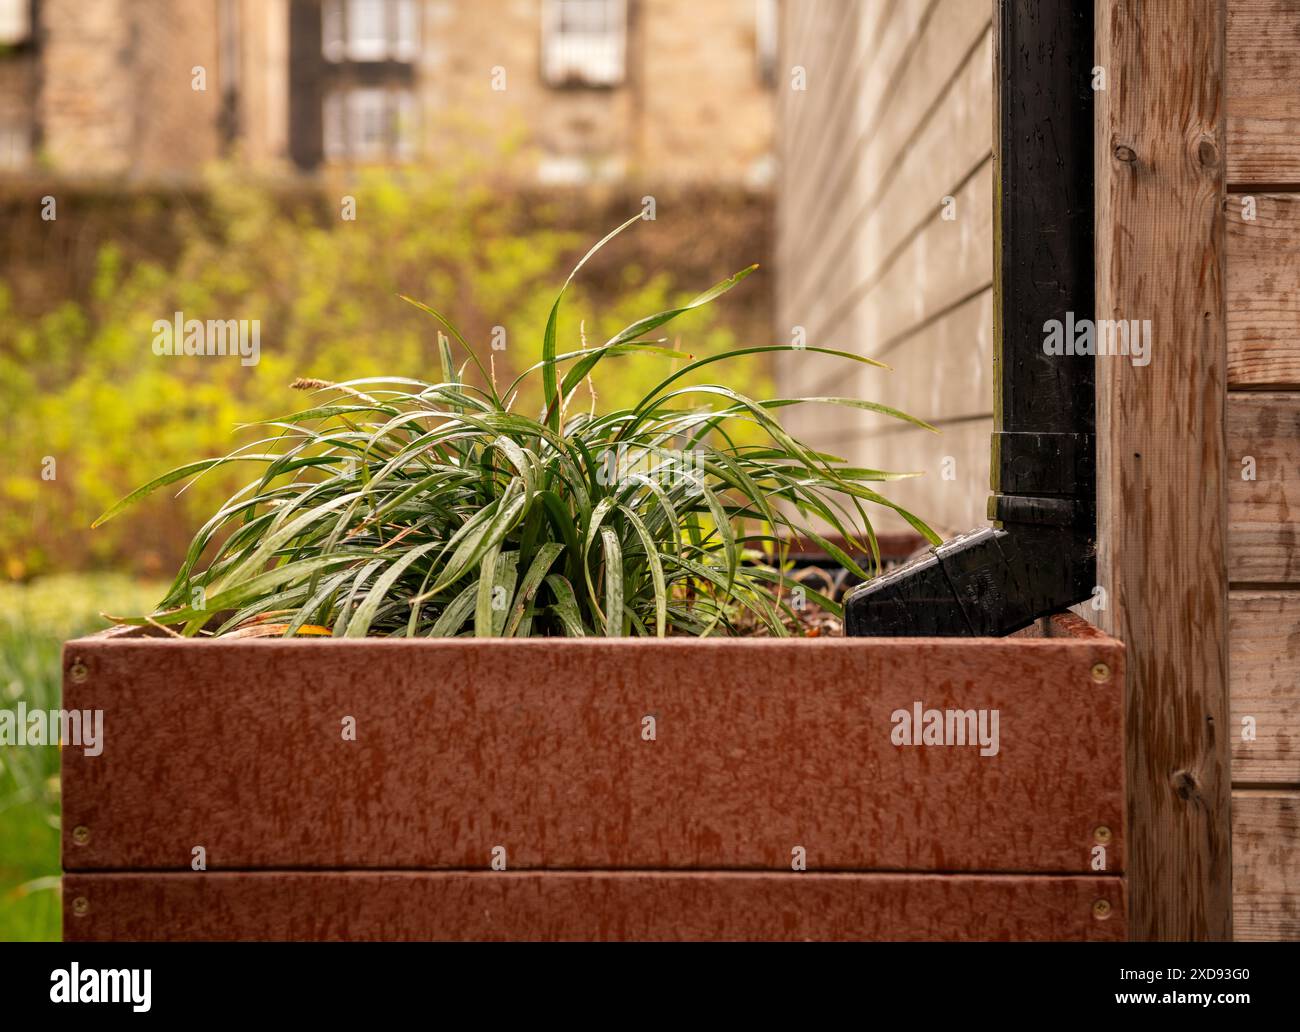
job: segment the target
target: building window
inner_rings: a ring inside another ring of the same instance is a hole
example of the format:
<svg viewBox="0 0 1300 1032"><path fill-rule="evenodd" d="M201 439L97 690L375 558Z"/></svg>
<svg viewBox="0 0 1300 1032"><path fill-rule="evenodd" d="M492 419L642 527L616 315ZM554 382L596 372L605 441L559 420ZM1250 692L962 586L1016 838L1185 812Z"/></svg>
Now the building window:
<svg viewBox="0 0 1300 1032"><path fill-rule="evenodd" d="M610 87L624 82L627 27L627 0L544 0L542 35L542 72L544 81L553 86L587 86Z"/></svg>
<svg viewBox="0 0 1300 1032"><path fill-rule="evenodd" d="M379 87L347 87L331 91L324 100L323 145L325 158L329 161L379 162L409 160L415 154L416 110L414 95L410 90Z"/></svg>
<svg viewBox="0 0 1300 1032"><path fill-rule="evenodd" d="M0 45L16 45L27 41L31 36L30 13L30 0L0 0Z"/></svg>
<svg viewBox="0 0 1300 1032"><path fill-rule="evenodd" d="M321 120L320 153L327 162L397 162L414 158L418 124L414 65L420 53L420 0L323 0L321 7Z"/></svg>
<svg viewBox="0 0 1300 1032"><path fill-rule="evenodd" d="M322 53L331 62L372 62L393 61L411 64L419 53L419 26L417 0L325 0L322 9Z"/></svg>

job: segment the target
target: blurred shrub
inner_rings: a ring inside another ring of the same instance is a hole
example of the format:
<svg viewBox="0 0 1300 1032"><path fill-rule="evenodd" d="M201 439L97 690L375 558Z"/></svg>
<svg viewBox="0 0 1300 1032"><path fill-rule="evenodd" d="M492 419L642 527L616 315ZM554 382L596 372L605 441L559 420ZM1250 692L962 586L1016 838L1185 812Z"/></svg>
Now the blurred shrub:
<svg viewBox="0 0 1300 1032"><path fill-rule="evenodd" d="M120 566L151 575L172 568L195 530L240 481L238 472L204 477L176 499L165 491L129 516L91 532L91 520L122 495L172 466L258 439L259 433L231 434L238 423L292 412L303 403L287 386L299 376L335 380L381 374L430 377L436 367L436 324L396 298L400 291L440 308L495 365L499 382L537 360L549 305L568 266L605 230L636 210L635 202L621 203L593 228L593 210L492 187L484 169L459 168L410 175L372 174L335 190L287 193L223 170L214 173L200 204L176 205L169 238L153 249L162 258L143 257L126 218L124 238L99 242L84 296L59 300L44 296L35 310L12 285L33 281L32 270L8 255L0 285L0 412L9 458L0 479L0 574L16 580L52 570ZM560 349L578 347L580 318L590 342L602 341L635 318L685 298L750 261L764 259L762 235L740 240L724 206L675 204L670 218L661 199L658 221L636 227L590 265L566 300ZM261 363L245 368L236 357L159 357L152 352L153 322L179 311L188 319L257 319L261 325ZM768 341L751 336L767 324L766 292L758 282L721 307L684 318L672 327L684 350L697 354ZM598 384L602 409L630 399L667 372L661 360L620 361ZM698 241L728 236L742 252L685 282L680 267L700 265ZM749 393L763 390L761 364L726 366L727 382ZM65 204L50 231L67 233L78 206ZM490 349L495 326L505 328L505 351ZM355 198L355 221L343 219L343 195ZM644 255L668 258L669 268L652 269ZM159 221L153 210L139 224L155 232ZM743 326L750 336L741 342L724 324Z"/></svg>

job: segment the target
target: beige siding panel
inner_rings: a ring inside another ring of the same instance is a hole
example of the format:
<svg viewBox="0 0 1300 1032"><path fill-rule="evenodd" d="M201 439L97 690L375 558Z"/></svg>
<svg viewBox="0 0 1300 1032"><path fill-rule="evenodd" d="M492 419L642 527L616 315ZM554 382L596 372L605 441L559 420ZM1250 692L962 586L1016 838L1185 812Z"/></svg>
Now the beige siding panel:
<svg viewBox="0 0 1300 1032"><path fill-rule="evenodd" d="M987 283L932 317L918 323L893 347L877 357L887 369L805 351L781 354L777 373L782 392L786 396L847 396L884 404L930 422L992 415L992 291ZM841 413L822 432L861 435L897 422L891 417L855 410ZM866 336L848 329L815 343L822 346L861 354L866 348Z"/></svg>
<svg viewBox="0 0 1300 1032"><path fill-rule="evenodd" d="M991 162L986 162L955 196L959 219L945 222L936 212L864 293L843 299L841 313L827 313L820 323L806 326L807 344L840 349L870 356L878 355L890 365L907 361L901 354L930 321L939 319L991 286ZM880 371L864 366L846 367L846 360L808 353L784 355L780 369L786 394L849 394L891 404L901 388L894 382L903 378L897 374L882 384ZM948 369L935 370L908 362L909 369L923 369L927 379L948 374ZM860 430L868 425L864 413L846 417ZM991 412L991 390L984 393L980 411ZM776 329L777 340L790 340L788 326ZM933 413L940 418L956 413ZM883 385L890 393L880 393Z"/></svg>
<svg viewBox="0 0 1300 1032"><path fill-rule="evenodd" d="M955 5L943 4L928 24L895 90L899 99L887 107L865 150L846 169L847 182L830 179L802 237L807 246L795 255L803 287L791 300L798 307L808 307L814 293L835 298L863 281L922 220L938 212L942 201L991 151L992 117L992 33L984 6L965 2Z"/></svg>
<svg viewBox="0 0 1300 1032"><path fill-rule="evenodd" d="M1300 466L1300 393L1230 393L1227 408L1227 443L1229 579L1238 584L1300 584ZM1254 479L1244 479L1249 472L1245 459L1254 459Z"/></svg>
<svg viewBox="0 0 1300 1032"><path fill-rule="evenodd" d="M1300 56L1297 52L1297 41L1300 37L1300 5L1293 0L1228 0L1226 7L1226 45L1227 179L1233 184L1300 184Z"/></svg>
<svg viewBox="0 0 1300 1032"><path fill-rule="evenodd" d="M827 33L832 33L845 12L849 9L845 0L807 0L803 2L782 0L781 6L784 23L782 27L782 42L793 52L802 52L813 49L820 43L824 44Z"/></svg>
<svg viewBox="0 0 1300 1032"><path fill-rule="evenodd" d="M818 448L824 447L830 434L843 418L843 412L830 406L808 404L788 407L780 410L775 414L786 431L802 442ZM787 382L780 391L783 396L802 396L806 394Z"/></svg>
<svg viewBox="0 0 1300 1032"><path fill-rule="evenodd" d="M1233 792L1232 830L1234 938L1241 940L1294 940L1300 938L1300 793L1293 791L1238 791Z"/></svg>
<svg viewBox="0 0 1300 1032"><path fill-rule="evenodd" d="M792 433L858 464L891 468L932 468L933 488L914 482L889 485L888 497L908 497L939 527L964 530L983 523L987 489L991 390L992 170L992 3L981 0L882 0L849 5L786 4L785 65L802 64L808 69L808 92L780 98L779 150L782 164L778 212L776 341L789 342L798 329L807 344L880 357L894 367L892 373L806 352L783 355L775 362L782 394L847 396L875 401L945 425L944 439L873 414L821 405L784 409L782 417ZM946 453L957 459L958 481L939 481L939 462ZM956 221L941 219L944 197L956 197ZM820 31L804 21L814 13L825 23ZM936 451L936 440L955 442Z"/></svg>
<svg viewBox="0 0 1300 1032"><path fill-rule="evenodd" d="M1229 385L1253 387L1300 384L1300 194L1260 194L1256 195L1230 195L1227 199L1227 250L1226 281L1228 296L1227 324ZM1296 55L1297 79L1300 83L1300 55Z"/></svg>
<svg viewBox="0 0 1300 1032"><path fill-rule="evenodd" d="M792 88L792 74L796 67L824 72L832 58L831 52L836 41L851 37L857 45L852 6L818 2L795 4L787 2L782 5L785 20L781 28L780 43L782 57L776 72L777 145L781 160L779 197L788 197L794 185L792 174L796 173L789 156L800 152L804 136L814 133L818 125L828 121L826 113L844 91L830 88L831 80L819 74L821 89L796 90ZM778 257L785 258L779 249L785 236L781 228L789 206L784 204L777 205L778 241Z"/></svg>
<svg viewBox="0 0 1300 1032"><path fill-rule="evenodd" d="M991 210L992 164L990 160L954 195L960 218L945 222L936 213L862 292L847 296L841 308L808 325L809 343L824 340L852 343L850 349L889 360L891 346L905 347L907 339L927 324L991 285L992 224Z"/></svg>
<svg viewBox="0 0 1300 1032"><path fill-rule="evenodd" d="M979 419L942 426L938 434L917 430L883 434L865 439L858 457L878 455L886 469L918 470L924 472L921 478L889 484L888 497L926 521L945 538L988 524L986 512L989 484L991 418ZM900 517L890 516L890 529L904 529Z"/></svg>
<svg viewBox="0 0 1300 1032"><path fill-rule="evenodd" d="M986 512L989 478L991 419L983 418L942 426L938 434L916 429L880 433L864 437L855 433L827 440L822 445L833 453L850 456L859 464L884 470L918 472L924 475L913 479L884 483L881 493L926 521L944 537L987 524ZM888 510L872 506L868 511L878 532L899 532L908 530L906 522ZM954 479L944 479L946 458L953 460L947 467Z"/></svg>
<svg viewBox="0 0 1300 1032"><path fill-rule="evenodd" d="M1235 783L1300 785L1300 591L1233 591L1229 602L1232 774ZM1253 733L1242 723L1250 718Z"/></svg>
<svg viewBox="0 0 1300 1032"><path fill-rule="evenodd" d="M933 221L942 222L942 198L954 196L990 156L991 95L988 87L988 64L991 60L991 36L986 35L984 44L972 55L954 84L957 90L952 103L945 102L907 150L897 171L863 218L845 221L847 247L836 246L813 258L811 274L801 271L800 276L805 285L793 308L787 307L789 324L815 326L847 302L853 293L869 286L923 228ZM990 204L988 197L974 197L972 205L957 205L954 223L977 215ZM883 341L851 342L868 355L880 351ZM991 411L991 393L985 411Z"/></svg>
<svg viewBox="0 0 1300 1032"><path fill-rule="evenodd" d="M809 68L808 91L802 95L806 98L822 87L850 100L843 110L834 112L824 124L818 124L807 145L786 156L791 163L787 195L781 198L794 227L808 225L809 211L817 206L823 194L845 178L842 171L861 158L861 154L884 104L888 103L918 31L932 5L921 0L899 0L879 24L863 20L858 27L863 57L850 77L818 87L813 77L815 69ZM783 257L796 268L809 242L801 232L793 238L793 247Z"/></svg>
<svg viewBox="0 0 1300 1032"><path fill-rule="evenodd" d="M790 267L792 249L802 244L800 227L806 219L808 176L822 170L831 139L844 146L856 108L866 101L861 89L869 54L876 60L887 59L881 48L886 28L896 13L920 15L905 4L893 2L867 5L854 4L849 17L827 17L830 32L852 41L852 57L839 80L826 75L832 57L826 36L789 48L781 73L786 80L777 87L782 96L779 134L782 162L782 186L777 207L778 253L783 267ZM802 91L791 89L793 68L804 68L808 87Z"/></svg>
<svg viewBox="0 0 1300 1032"><path fill-rule="evenodd" d="M875 24L888 12L889 4L865 5L837 0L830 2L816 0L804 6L814 13L814 30L792 47L792 59L784 70L783 93L797 94L791 87L791 73L794 66L802 67L807 74L805 100L798 119L791 122L789 135L791 148L797 152L805 149L817 136L819 126L835 124L840 111L848 105L849 93L840 85L852 80L856 65L876 31Z"/></svg>
<svg viewBox="0 0 1300 1032"><path fill-rule="evenodd" d="M880 385L870 398L930 422L990 416L992 405L992 319L993 295L990 287L925 326L884 356L893 371L866 377ZM867 431L876 431L899 425L895 418L866 412L860 419Z"/></svg>

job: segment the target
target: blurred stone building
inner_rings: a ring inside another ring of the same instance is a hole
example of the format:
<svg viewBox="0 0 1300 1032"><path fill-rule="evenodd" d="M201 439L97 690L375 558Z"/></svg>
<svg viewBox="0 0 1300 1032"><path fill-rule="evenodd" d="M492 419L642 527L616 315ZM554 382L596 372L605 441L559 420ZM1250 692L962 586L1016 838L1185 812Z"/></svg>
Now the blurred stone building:
<svg viewBox="0 0 1300 1032"><path fill-rule="evenodd" d="M450 148L515 146L514 173L541 184L636 180L764 187L770 177L777 0L319 0L0 0L0 171L151 180L184 178L222 156L253 167L311 174L339 167L435 160Z"/></svg>

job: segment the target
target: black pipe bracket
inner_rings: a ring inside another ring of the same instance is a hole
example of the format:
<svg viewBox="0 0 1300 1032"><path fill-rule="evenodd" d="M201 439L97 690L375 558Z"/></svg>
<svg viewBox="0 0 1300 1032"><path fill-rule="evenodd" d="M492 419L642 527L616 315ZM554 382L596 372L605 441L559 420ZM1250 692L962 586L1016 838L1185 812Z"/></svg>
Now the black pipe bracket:
<svg viewBox="0 0 1300 1032"><path fill-rule="evenodd" d="M847 636L1002 636L1090 597L1096 584L1095 379L1092 356L1049 354L1044 345L1048 320L1093 319L1095 306L1093 217L1093 3L1041 4L1034 0L998 0L995 34L994 271L994 426L988 515L993 525L947 541L901 567L856 587L844 599Z"/></svg>

